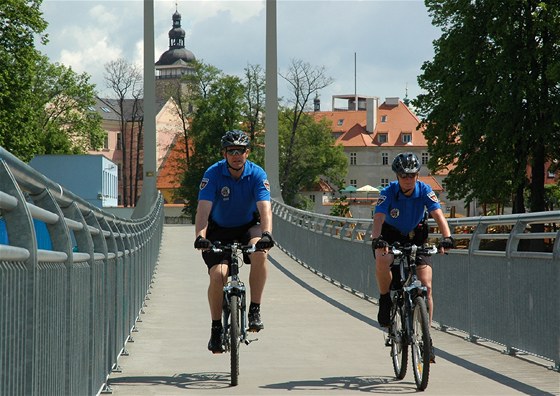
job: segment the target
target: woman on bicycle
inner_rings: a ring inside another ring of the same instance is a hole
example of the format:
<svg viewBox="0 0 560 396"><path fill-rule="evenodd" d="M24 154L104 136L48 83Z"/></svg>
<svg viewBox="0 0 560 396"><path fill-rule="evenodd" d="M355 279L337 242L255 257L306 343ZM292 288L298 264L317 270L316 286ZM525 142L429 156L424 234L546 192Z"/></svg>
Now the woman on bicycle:
<svg viewBox="0 0 560 396"><path fill-rule="evenodd" d="M395 242L406 243L412 243L420 246L426 242L428 237L428 232L426 210L435 220L443 237L440 246L440 253L453 247L453 241L447 221L442 211L438 199L430 186L418 180L418 175L421 165L416 155L410 152L397 154L393 161L392 169L396 174L397 180L392 182L381 191L375 210L371 239L374 257L376 261L376 279L380 293L378 319L380 326L387 328L390 324L390 310L391 306L390 289L392 274L390 269L393 259L391 255L386 254L388 245ZM422 283L427 289L427 295L431 325L433 312L432 289L432 274L431 261L429 257L421 257L422 262L417 268L417 274Z"/></svg>
<svg viewBox="0 0 560 396"><path fill-rule="evenodd" d="M249 280L251 299L248 315L249 331L259 331L264 328L260 315L260 304L267 276L266 262L268 249L274 246L272 235L272 215L270 199L270 188L265 171L260 167L247 159L249 154L250 138L241 130L233 130L225 133L221 140L221 144L223 159L210 166L206 171L200 184L195 224L196 239L194 243L194 248L203 250L202 255L207 266L210 280L208 294L212 322L211 335L207 348L214 353L223 353L223 343L221 315L222 311L223 287L227 280L230 257L226 254L212 252L209 248L213 242L231 243L235 240L244 244L256 244L257 251L251 254L248 261L251 265Z"/></svg>

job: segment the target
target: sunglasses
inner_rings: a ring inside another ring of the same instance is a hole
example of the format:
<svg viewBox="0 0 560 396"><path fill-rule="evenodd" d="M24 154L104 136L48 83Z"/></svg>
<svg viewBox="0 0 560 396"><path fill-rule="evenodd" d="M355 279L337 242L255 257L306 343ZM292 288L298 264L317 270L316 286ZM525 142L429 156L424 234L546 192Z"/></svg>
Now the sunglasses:
<svg viewBox="0 0 560 396"><path fill-rule="evenodd" d="M404 179L408 178L412 179L416 177L418 175L415 173L399 173L398 176L399 178Z"/></svg>
<svg viewBox="0 0 560 396"><path fill-rule="evenodd" d="M232 156L245 154L247 152L247 148L240 148L238 149L234 149L226 150L226 152L227 154Z"/></svg>

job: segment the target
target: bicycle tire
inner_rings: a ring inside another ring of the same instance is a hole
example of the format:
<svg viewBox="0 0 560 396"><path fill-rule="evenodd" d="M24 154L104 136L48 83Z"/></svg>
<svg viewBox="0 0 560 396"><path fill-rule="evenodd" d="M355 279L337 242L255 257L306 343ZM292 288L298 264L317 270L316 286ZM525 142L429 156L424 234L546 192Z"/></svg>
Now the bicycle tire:
<svg viewBox="0 0 560 396"><path fill-rule="evenodd" d="M405 332L406 332L405 319L402 310L402 306L399 305L395 297L391 310L391 318L392 318L390 327L391 347L391 357L395 375L397 379L402 380L406 375L408 359L408 346L406 341Z"/></svg>
<svg viewBox="0 0 560 396"><path fill-rule="evenodd" d="M430 337L429 320L425 298L418 296L415 300L413 315L412 332L412 362L415 381L418 390L425 390L428 384L430 367L431 337Z"/></svg>
<svg viewBox="0 0 560 396"><path fill-rule="evenodd" d="M231 351L230 355L231 371L231 385L234 386L238 385L239 369L239 357L240 335L239 306L239 297L235 295L232 295L230 301L230 345Z"/></svg>

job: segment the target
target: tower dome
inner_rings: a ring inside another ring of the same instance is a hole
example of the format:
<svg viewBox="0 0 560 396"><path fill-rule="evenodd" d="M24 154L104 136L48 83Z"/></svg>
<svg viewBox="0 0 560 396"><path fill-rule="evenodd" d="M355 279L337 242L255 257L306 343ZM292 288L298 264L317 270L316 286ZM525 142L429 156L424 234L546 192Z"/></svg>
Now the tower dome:
<svg viewBox="0 0 560 396"><path fill-rule="evenodd" d="M172 17L173 24L171 29L168 34L169 40L169 49L163 53L155 64L157 71L158 67L172 66L175 65L184 67L184 65L195 61L196 59L193 53L184 47L185 35L185 31L181 27L181 14L176 10Z"/></svg>

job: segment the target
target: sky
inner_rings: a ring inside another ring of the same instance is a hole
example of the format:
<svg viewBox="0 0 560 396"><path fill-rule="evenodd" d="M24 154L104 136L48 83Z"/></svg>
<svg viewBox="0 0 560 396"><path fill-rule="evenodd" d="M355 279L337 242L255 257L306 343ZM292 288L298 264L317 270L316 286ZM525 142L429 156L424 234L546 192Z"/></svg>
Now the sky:
<svg viewBox="0 0 560 396"><path fill-rule="evenodd" d="M301 60L317 68L324 67L326 75L335 81L320 92L321 110L331 110L331 95L354 94L379 97L382 101L387 97L413 98L422 93L417 81L423 62L433 59L433 40L440 37L440 30L433 26L423 0L394 1L360 0L277 0L277 60L279 74L285 74L293 60ZM62 63L77 72L89 74L101 97L111 97L111 92L105 87L104 64L123 57L129 62L143 66L143 2L136 0L43 0L41 10L47 23L48 44L37 48L54 62ZM242 77L247 65L260 65L265 68L266 5L264 0L204 0L154 0L155 61L169 48L168 33L172 26L172 16L177 8L182 17L182 28L186 31L185 46L199 60L216 67L225 73ZM290 91L286 81L278 77L278 95L289 99Z"/></svg>

